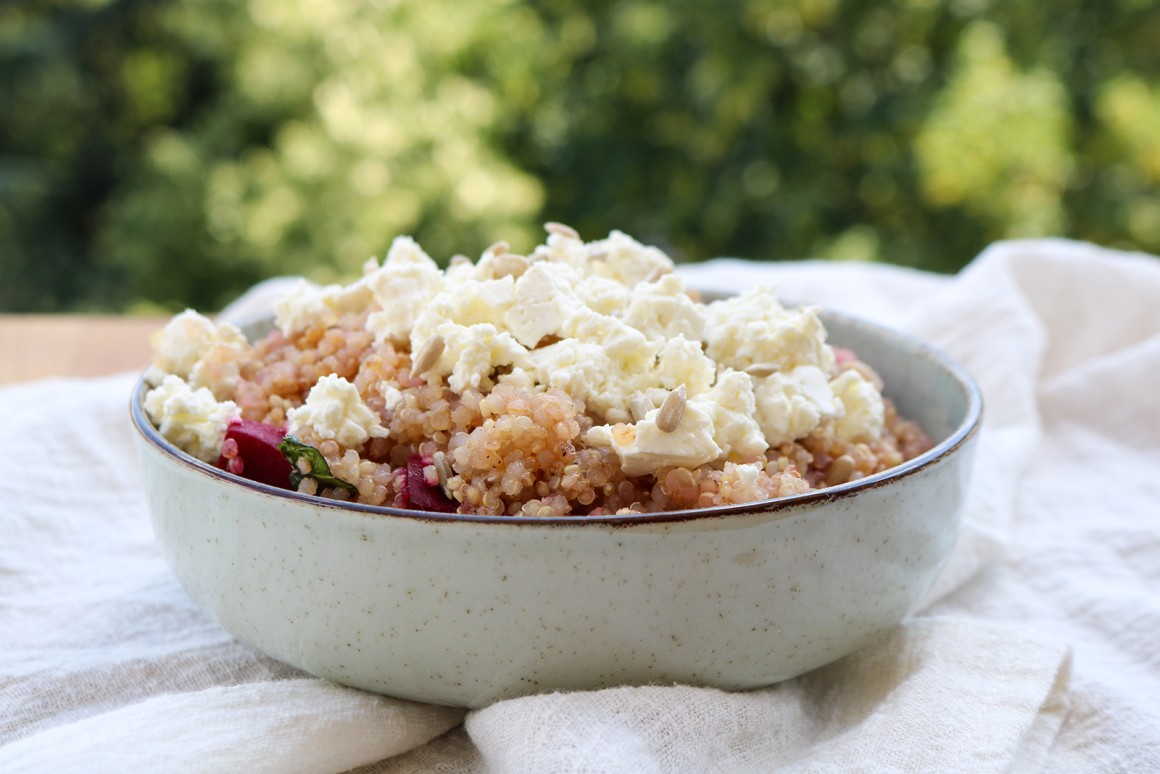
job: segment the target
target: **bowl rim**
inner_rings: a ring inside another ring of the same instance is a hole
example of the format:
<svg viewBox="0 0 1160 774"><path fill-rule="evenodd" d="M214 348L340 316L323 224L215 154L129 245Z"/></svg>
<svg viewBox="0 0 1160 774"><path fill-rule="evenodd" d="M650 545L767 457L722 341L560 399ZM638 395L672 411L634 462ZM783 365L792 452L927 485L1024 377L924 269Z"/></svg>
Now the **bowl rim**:
<svg viewBox="0 0 1160 774"><path fill-rule="evenodd" d="M967 370L949 355L918 337L856 316L824 309L823 316L871 329L877 335L903 343L932 359L950 374L967 396L967 408L963 420L945 439L920 455L879 473L839 485L772 499L703 508L636 514L590 516L578 515L539 517L448 513L403 509L335 500L284 489L243 478L192 456L173 445L158 432L143 410L143 401L147 386L144 373L137 379L130 402L132 424L146 443L180 463L223 484L232 485L306 505L370 517L395 518L446 523L501 524L520 526L570 526L597 525L619 527L757 514L768 515L797 510L804 506L844 499L891 484L923 470L952 455L979 431L983 413L983 400L980 388Z"/></svg>

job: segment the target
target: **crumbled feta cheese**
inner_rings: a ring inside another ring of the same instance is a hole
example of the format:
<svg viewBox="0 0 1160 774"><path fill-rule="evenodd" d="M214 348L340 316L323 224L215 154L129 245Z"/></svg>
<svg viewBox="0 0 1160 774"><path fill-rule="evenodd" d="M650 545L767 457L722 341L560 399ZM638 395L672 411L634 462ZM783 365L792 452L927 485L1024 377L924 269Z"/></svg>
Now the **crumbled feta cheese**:
<svg viewBox="0 0 1160 774"><path fill-rule="evenodd" d="M384 409L389 412L395 412L405 401L404 395L400 389L386 381L382 381L379 386L380 392L383 398L384 404Z"/></svg>
<svg viewBox="0 0 1160 774"><path fill-rule="evenodd" d="M586 437L590 445L610 448L618 457L623 471L629 476L646 475L666 466L693 468L718 458L723 452L714 440L714 423L708 414L696 405L688 403L677 429L667 433L659 429L656 422L660 409L654 409L635 425L625 424L595 426L589 430Z"/></svg>
<svg viewBox="0 0 1160 774"><path fill-rule="evenodd" d="M828 373L835 363L832 349L826 342L826 333L815 307L787 310L779 304L772 288L757 288L741 295L709 304L706 309L706 328L705 339L709 356L724 366L741 370L754 365L772 365L784 373L803 365L815 366Z"/></svg>
<svg viewBox="0 0 1160 774"><path fill-rule="evenodd" d="M151 374L156 379L151 383L158 383L169 373L185 379L190 375L199 361L217 345L224 344L241 348L248 347L245 337L237 327L228 323L217 326L209 319L191 309L187 309L170 320L163 329L153 334L150 340L155 352Z"/></svg>
<svg viewBox="0 0 1160 774"><path fill-rule="evenodd" d="M584 277L576 291L582 302L590 309L598 314L618 316L630 303L632 291L615 280L604 277L588 275Z"/></svg>
<svg viewBox="0 0 1160 774"><path fill-rule="evenodd" d="M806 436L825 419L835 419L841 416L844 410L841 402L835 399L826 375L815 366L799 366L786 373L775 373L769 376L755 379L754 389L756 406L756 420L771 447Z"/></svg>
<svg viewBox="0 0 1160 774"><path fill-rule="evenodd" d="M319 286L306 280L301 280L280 297L274 304L275 321L284 336L289 337L306 330L334 325L344 313L362 311L373 301L373 295L365 278L346 286L336 284L325 286Z"/></svg>
<svg viewBox="0 0 1160 774"><path fill-rule="evenodd" d="M703 395L691 400L689 405L694 405L706 412L712 419L715 427L714 438L726 457L732 460L751 460L763 454L769 446L761 429L754 417L757 411L753 382L749 375L728 369L719 375L713 388Z"/></svg>
<svg viewBox="0 0 1160 774"><path fill-rule="evenodd" d="M716 367L713 361L705 355L699 341L687 339L680 335L665 341L661 350L657 355L655 372L650 381L649 387L662 389L666 392L684 384L690 397L699 395L708 391L714 380Z"/></svg>
<svg viewBox="0 0 1160 774"><path fill-rule="evenodd" d="M587 243L559 234L549 234L545 244L537 247L529 257L534 262L546 261L558 265L569 265L581 274L586 276L591 273L589 264L597 260L603 260L607 255L607 251L596 247L597 242Z"/></svg>
<svg viewBox="0 0 1160 774"><path fill-rule="evenodd" d="M673 271L673 261L656 247L646 246L620 231L613 230L607 239L593 242L585 246L591 273L613 279L628 287L632 287L659 272L667 273Z"/></svg>
<svg viewBox="0 0 1160 774"><path fill-rule="evenodd" d="M565 339L527 353L530 363L528 370L534 374L537 383L562 390L584 403L591 412L600 414L614 407L625 408L625 397L628 393L619 390L617 383L620 372L600 343L592 341L573 339Z"/></svg>
<svg viewBox="0 0 1160 774"><path fill-rule="evenodd" d="M415 321L410 334L410 340L413 352L418 352L424 343L448 324L464 327L480 324L488 324L500 330L506 312L514 302L515 279L509 275L501 278L484 280L465 278L454 284L448 284L445 289L429 300ZM452 364L448 363L443 373L450 372Z"/></svg>
<svg viewBox="0 0 1160 774"><path fill-rule="evenodd" d="M530 352L529 357L536 380L541 384L561 389L583 401L589 411L610 421L630 418L629 404L634 395L641 394L656 404L671 390L684 383L690 396L708 391L714 379L715 366L705 355L699 343L679 336L665 341L659 338L651 339L614 316L598 314L582 306L567 318L561 330L562 340Z"/></svg>
<svg viewBox="0 0 1160 774"><path fill-rule="evenodd" d="M240 376L239 364L250 355L250 345L237 327L228 323L215 326L212 321L192 310L186 310L172 319L163 329L152 336L151 341L156 353L152 365L146 375L146 380L153 385L159 384L169 373L188 380L194 387L207 387L219 398L231 393Z"/></svg>
<svg viewBox="0 0 1160 774"><path fill-rule="evenodd" d="M232 401L217 401L209 389L203 387L195 389L176 374L165 375L160 384L147 393L143 405L147 414L163 437L191 455L206 462L214 462L218 457L229 421L240 416L240 408Z"/></svg>
<svg viewBox="0 0 1160 774"><path fill-rule="evenodd" d="M232 394L241 376L241 363L251 354L248 342L237 343L233 342L219 341L211 347L192 369L188 379L191 386L208 388L219 399L223 399Z"/></svg>
<svg viewBox="0 0 1160 774"><path fill-rule="evenodd" d="M467 326L446 323L436 331L445 340L445 348L438 361L426 374L430 379L449 375L448 384L453 393L461 394L468 389L490 389L494 384L491 374L498 368L510 366L523 368L529 365L528 350L506 331L500 331L491 323L480 323Z"/></svg>
<svg viewBox="0 0 1160 774"><path fill-rule="evenodd" d="M579 275L569 266L554 266L544 262L537 262L529 267L514 285L514 303L506 310L503 321L517 340L526 347L533 348L545 337L559 334L568 315L576 308L579 301L573 289L579 284Z"/></svg>
<svg viewBox="0 0 1160 774"><path fill-rule="evenodd" d="M534 373L522 367L515 366L509 372L499 375L496 381L503 384L508 384L518 389L529 391L538 391L543 389L543 385L539 384Z"/></svg>
<svg viewBox="0 0 1160 774"><path fill-rule="evenodd" d="M369 314L367 328L375 334L376 343L390 342L399 343L407 341L418 318L428 304L445 287L444 276L432 259L410 237L400 237L395 239L381 267L368 274L364 280L378 304L379 310Z"/></svg>
<svg viewBox="0 0 1160 774"><path fill-rule="evenodd" d="M624 322L640 331L650 338L670 338L679 335L698 342L704 338L706 325L701 309L686 293L684 282L675 275L666 275L655 282L637 285L631 300L621 316Z"/></svg>
<svg viewBox="0 0 1160 774"><path fill-rule="evenodd" d="M759 475L764 469L760 463L749 463L751 464L735 465L732 467L732 471L736 476L736 481L734 486L747 489L752 489L756 488Z"/></svg>
<svg viewBox="0 0 1160 774"><path fill-rule="evenodd" d="M446 286L450 287L462 282L479 278L476 265L469 259L461 255L457 255L450 262L444 272L444 279Z"/></svg>
<svg viewBox="0 0 1160 774"><path fill-rule="evenodd" d="M640 332L614 317L596 313L582 307L568 317L564 324L562 332L565 337L599 343L612 361L621 370L630 374L650 370L656 357L663 344L660 340L650 341Z"/></svg>
<svg viewBox="0 0 1160 774"><path fill-rule="evenodd" d="M885 409L882 395L876 387L861 374L853 370L847 370L831 381L830 385L834 395L843 404L844 414L835 422L835 432L842 439L853 442L869 442L881 435L885 422Z"/></svg>
<svg viewBox="0 0 1160 774"><path fill-rule="evenodd" d="M424 268L437 268L436 264L412 237L406 236L399 236L394 239L383 261L384 267L399 268L408 265L418 266Z"/></svg>
<svg viewBox="0 0 1160 774"><path fill-rule="evenodd" d="M590 411L606 418L628 418L628 402L633 395L650 387L660 388L660 379L656 368L657 356L664 345L660 340L649 341L644 335L612 316L600 315L583 306L568 317L562 329L563 340L529 352L529 359L538 383L561 389L584 402Z"/></svg>
<svg viewBox="0 0 1160 774"><path fill-rule="evenodd" d="M623 287L630 288L658 273L670 273L673 268L673 261L658 248L643 245L623 232L613 230L606 239L587 243L559 234L549 234L546 244L537 248L530 257L535 261L545 261L556 265L567 264L586 277L597 277L614 281Z"/></svg>
<svg viewBox="0 0 1160 774"><path fill-rule="evenodd" d="M364 404L355 385L340 376L332 374L321 377L308 393L305 403L301 406L290 410L287 414L290 434L295 434L304 426L310 427L318 438L333 440L348 448L359 446L371 438L386 437L388 432L380 423L378 415Z"/></svg>
<svg viewBox="0 0 1160 774"><path fill-rule="evenodd" d="M770 497L774 492L770 490L769 486L772 482L766 477L765 483L761 481L764 469L763 460L746 464L738 464L731 462L726 462L723 467L720 488L720 493L731 501L737 503L752 502Z"/></svg>

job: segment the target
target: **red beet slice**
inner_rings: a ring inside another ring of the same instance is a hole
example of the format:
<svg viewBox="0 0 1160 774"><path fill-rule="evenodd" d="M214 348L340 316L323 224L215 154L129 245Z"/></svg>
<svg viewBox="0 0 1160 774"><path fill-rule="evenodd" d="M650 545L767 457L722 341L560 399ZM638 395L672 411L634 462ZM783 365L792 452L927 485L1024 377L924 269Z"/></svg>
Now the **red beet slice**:
<svg viewBox="0 0 1160 774"><path fill-rule="evenodd" d="M227 428L226 439L232 439L237 445L237 457L241 462L240 475L247 479L285 489L292 489L290 478L293 469L278 447L286 434L281 428L255 421L240 419L231 422ZM230 470L230 460L222 456L217 463L219 468Z"/></svg>
<svg viewBox="0 0 1160 774"><path fill-rule="evenodd" d="M407 461L406 474L402 488L403 507L419 510L452 513L457 512L458 504L446 496L437 483L433 484L427 481L423 471L424 467L432 464L432 459L416 454L410 456Z"/></svg>

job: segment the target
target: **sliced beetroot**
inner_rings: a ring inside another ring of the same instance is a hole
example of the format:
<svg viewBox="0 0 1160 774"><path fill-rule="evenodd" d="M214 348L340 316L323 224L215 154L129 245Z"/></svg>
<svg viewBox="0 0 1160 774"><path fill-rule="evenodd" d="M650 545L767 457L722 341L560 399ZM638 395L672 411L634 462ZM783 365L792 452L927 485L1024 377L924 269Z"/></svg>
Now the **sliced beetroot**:
<svg viewBox="0 0 1160 774"><path fill-rule="evenodd" d="M290 478L293 468L278 447L286 434L281 428L252 420L238 419L231 422L227 428L225 447L232 441L236 446L236 455L219 457L217 464L219 468L233 472L250 480L286 489L292 489Z"/></svg>
<svg viewBox="0 0 1160 774"><path fill-rule="evenodd" d="M401 491L403 507L417 510L453 513L457 511L458 503L447 497L437 482L429 482L424 472L424 468L433 465L432 460L415 453L407 459L406 474Z"/></svg>

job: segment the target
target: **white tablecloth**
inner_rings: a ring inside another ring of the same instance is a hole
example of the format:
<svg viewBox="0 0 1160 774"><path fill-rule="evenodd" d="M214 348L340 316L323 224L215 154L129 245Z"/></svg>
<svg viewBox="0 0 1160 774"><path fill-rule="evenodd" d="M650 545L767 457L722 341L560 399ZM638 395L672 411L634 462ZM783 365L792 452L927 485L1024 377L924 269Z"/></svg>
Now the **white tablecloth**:
<svg viewBox="0 0 1160 774"><path fill-rule="evenodd" d="M966 524L952 560L920 610L889 635L847 659L771 688L739 694L675 685L527 697L468 713L368 695L311 678L241 645L197 611L171 575L152 539L126 407L133 377L48 381L0 388L0 442L6 475L0 505L0 771L407 771L833 771L1160 770L1160 274L1160 260L1049 239L995 245L954 279L877 265L825 264L763 265L724 260L681 270L693 285L729 291L762 282L776 283L785 297L845 310L920 334L960 358L984 386L988 412Z"/></svg>

